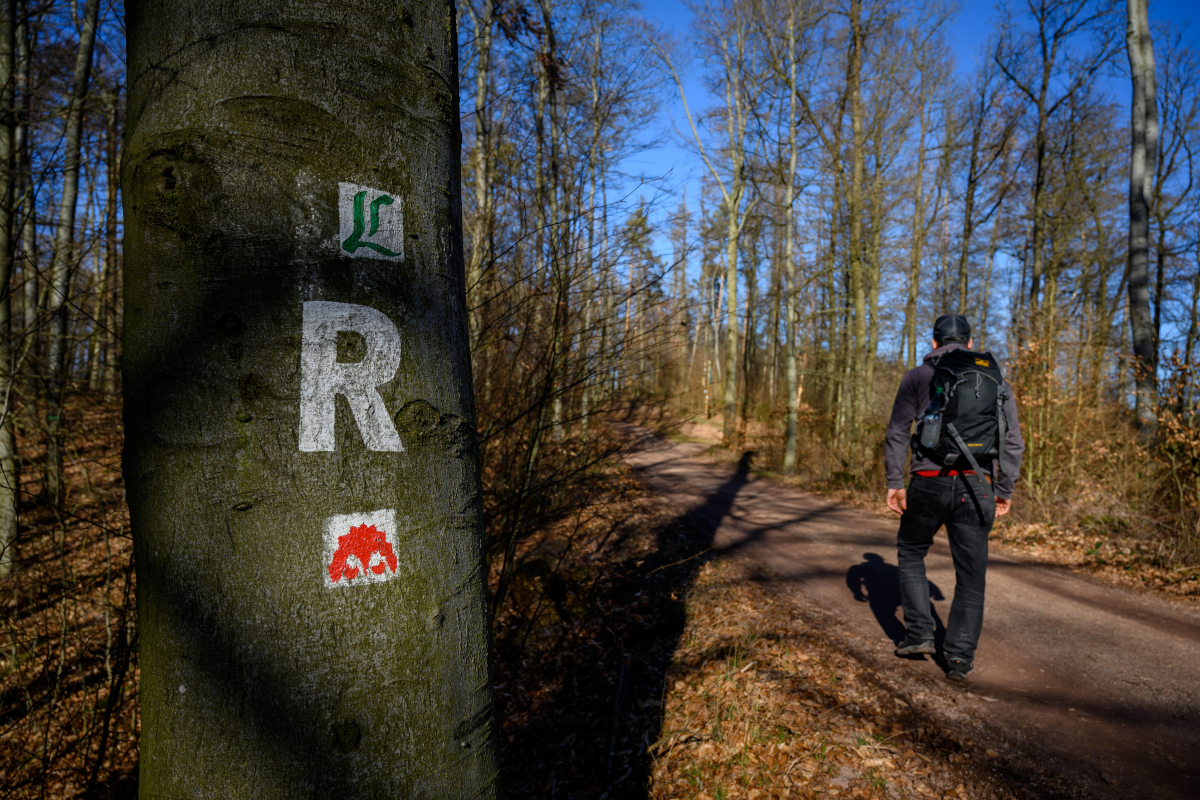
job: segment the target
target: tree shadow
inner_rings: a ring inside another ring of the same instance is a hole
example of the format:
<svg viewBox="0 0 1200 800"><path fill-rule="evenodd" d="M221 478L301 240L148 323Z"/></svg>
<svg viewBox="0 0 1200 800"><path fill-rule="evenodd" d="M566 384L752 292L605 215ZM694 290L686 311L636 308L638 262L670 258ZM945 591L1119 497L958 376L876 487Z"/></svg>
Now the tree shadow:
<svg viewBox="0 0 1200 800"><path fill-rule="evenodd" d="M577 638L558 649L558 656L521 669L521 683L555 688L537 697L498 695L499 712L505 721L501 763L504 789L509 796L610 800L614 798L644 798L653 761L649 749L660 735L666 682L686 621L686 596L703 564L719 555L712 550L716 532L749 478L754 451L743 453L737 471L695 507L654 530L655 549L649 556L621 564L615 578L591 603L591 619L576 621Z"/></svg>
<svg viewBox="0 0 1200 800"><path fill-rule="evenodd" d="M855 601L867 603L884 633L894 642L898 643L905 638L907 629L897 612L902 606L898 566L889 563L877 553L868 552L863 554L863 561L850 567L846 574L846 583ZM931 608L935 624L935 644L940 654L945 635L945 627L936 608ZM931 600L943 601L946 597L933 581L928 582ZM924 656L916 655L907 658L924 660Z"/></svg>

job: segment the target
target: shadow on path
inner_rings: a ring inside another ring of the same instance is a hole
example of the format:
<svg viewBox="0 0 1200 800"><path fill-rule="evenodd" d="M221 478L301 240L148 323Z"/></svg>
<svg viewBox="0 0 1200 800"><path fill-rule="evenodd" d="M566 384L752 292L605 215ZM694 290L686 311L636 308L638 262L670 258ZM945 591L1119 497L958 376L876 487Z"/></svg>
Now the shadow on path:
<svg viewBox="0 0 1200 800"><path fill-rule="evenodd" d="M846 583L855 601L867 603L884 634L896 644L906 637L906 628L898 612L902 604L898 566L889 563L877 553L868 552L863 554L863 561L850 567L846 574ZM935 607L932 612L936 627L935 642L940 654L945 634L945 627ZM929 592L932 600L943 601L945 597L937 585L929 580ZM922 660L924 656L917 655L908 658Z"/></svg>
<svg viewBox="0 0 1200 800"><path fill-rule="evenodd" d="M718 528L729 513L736 496L748 482L753 452L745 452L736 471L699 505L655 530L656 549L650 556L621 565L619 577L599 596L592 600L592 618L579 624L588 638L563 649L587 649L586 658L552 659L523 669L520 680L527 685L555 685L553 695L539 697L535 707L521 708L500 698L508 735L502 745L503 788L508 795L603 800L645 797L652 759L647 749L659 737L665 681L686 622L685 598L700 568L717 555L711 548Z"/></svg>

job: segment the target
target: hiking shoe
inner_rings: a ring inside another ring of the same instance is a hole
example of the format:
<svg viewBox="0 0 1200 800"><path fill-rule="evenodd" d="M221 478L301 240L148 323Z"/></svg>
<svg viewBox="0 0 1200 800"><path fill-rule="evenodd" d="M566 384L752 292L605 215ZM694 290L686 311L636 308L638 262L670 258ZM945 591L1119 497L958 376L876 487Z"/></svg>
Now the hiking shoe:
<svg viewBox="0 0 1200 800"><path fill-rule="evenodd" d="M961 682L966 681L967 677L973 670L973 663L957 659L949 659L946 675L947 679L954 681Z"/></svg>
<svg viewBox="0 0 1200 800"><path fill-rule="evenodd" d="M921 654L927 654L931 655L936 653L935 643L933 639L928 640L914 639L906 637L895 649L896 656L905 656Z"/></svg>

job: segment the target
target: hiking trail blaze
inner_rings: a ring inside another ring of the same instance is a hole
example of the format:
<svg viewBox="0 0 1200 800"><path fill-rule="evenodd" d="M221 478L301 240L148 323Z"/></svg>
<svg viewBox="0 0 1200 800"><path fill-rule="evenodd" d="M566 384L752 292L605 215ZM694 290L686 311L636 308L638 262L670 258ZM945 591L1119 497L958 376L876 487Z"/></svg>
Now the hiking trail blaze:
<svg viewBox="0 0 1200 800"><path fill-rule="evenodd" d="M377 530L375 525L363 525L351 528L349 533L338 538L338 548L329 567L330 580L336 583L344 577L350 581L358 576L361 568L364 572L369 568L372 573L380 576L388 567L394 573L397 567L397 561L392 545L387 541L385 533ZM379 555L385 563L371 564L374 555ZM359 567L350 566L349 560L352 556L359 562Z"/></svg>
<svg viewBox="0 0 1200 800"><path fill-rule="evenodd" d="M384 582L401 576L400 551L398 540L397 514L393 508L373 511L331 516L325 520L323 558L321 565L322 579L327 588L337 588Z"/></svg>

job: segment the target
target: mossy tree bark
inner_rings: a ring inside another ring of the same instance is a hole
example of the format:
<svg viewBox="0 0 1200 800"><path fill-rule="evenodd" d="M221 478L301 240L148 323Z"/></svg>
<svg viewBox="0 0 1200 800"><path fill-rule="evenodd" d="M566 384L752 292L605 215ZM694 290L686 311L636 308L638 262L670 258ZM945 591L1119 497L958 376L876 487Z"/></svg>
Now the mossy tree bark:
<svg viewBox="0 0 1200 800"><path fill-rule="evenodd" d="M128 496L138 565L142 722L140 791L143 797L370 798L496 797L496 766L488 660L480 496L461 241L455 12L446 0L399 5L372 0L285 3L142 0L127 4L129 108L121 179L126 225L124 380Z"/></svg>

